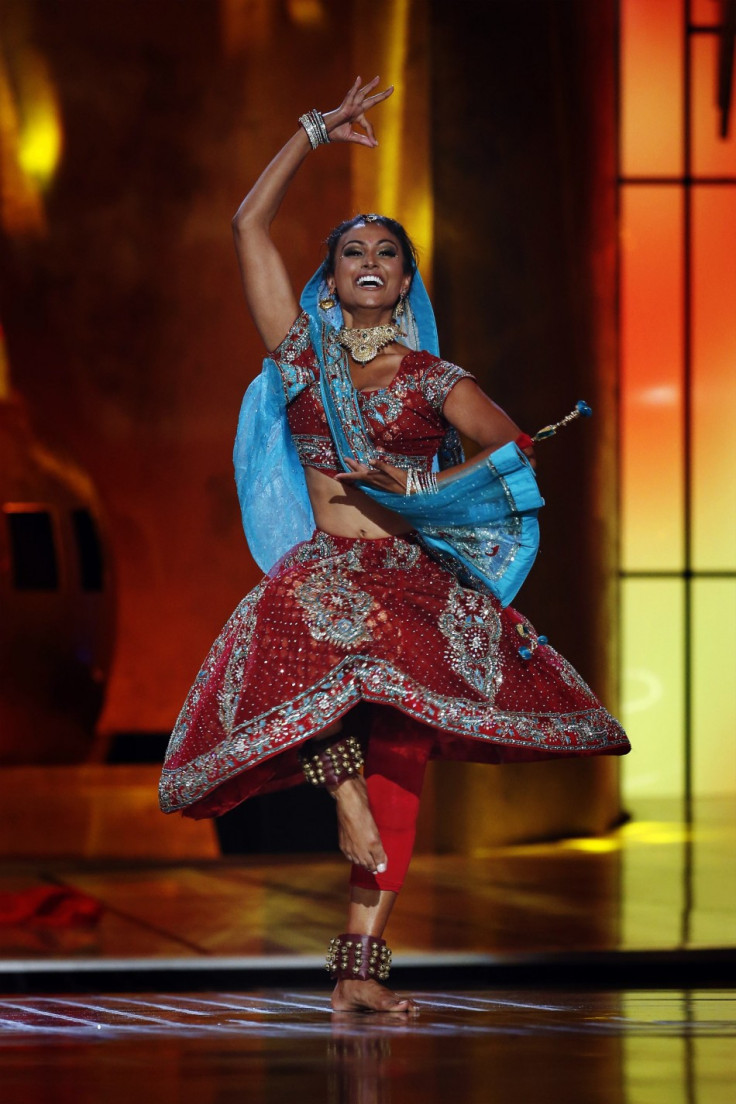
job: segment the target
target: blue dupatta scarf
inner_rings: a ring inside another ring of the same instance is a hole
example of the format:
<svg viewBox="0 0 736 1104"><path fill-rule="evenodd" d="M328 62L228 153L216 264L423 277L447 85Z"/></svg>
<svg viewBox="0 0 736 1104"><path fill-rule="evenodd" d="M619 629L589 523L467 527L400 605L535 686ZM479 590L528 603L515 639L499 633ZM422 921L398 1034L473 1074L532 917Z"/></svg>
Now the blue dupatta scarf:
<svg viewBox="0 0 736 1104"><path fill-rule="evenodd" d="M466 585L492 593L506 606L520 589L536 557L539 541L537 514L543 503L530 462L512 442L459 473L446 475L435 492L402 496L360 483L359 488L375 501L405 518L429 553ZM289 432L285 406L296 395L285 391L277 364L266 357L260 376L250 385L243 400L234 451L235 474L246 536L253 558L266 573L299 541L309 539L315 527L303 471ZM305 287L300 304L309 316L311 340L320 366L321 395L334 445L344 470L348 471L347 458L369 464L380 457L366 430L350 374L347 355L335 338L343 322L338 303L326 311L319 304L328 294L321 268ZM400 340L409 347L439 355L436 327L431 305L419 273L415 271L403 319ZM456 430L449 430L435 467L452 467L463 460Z"/></svg>

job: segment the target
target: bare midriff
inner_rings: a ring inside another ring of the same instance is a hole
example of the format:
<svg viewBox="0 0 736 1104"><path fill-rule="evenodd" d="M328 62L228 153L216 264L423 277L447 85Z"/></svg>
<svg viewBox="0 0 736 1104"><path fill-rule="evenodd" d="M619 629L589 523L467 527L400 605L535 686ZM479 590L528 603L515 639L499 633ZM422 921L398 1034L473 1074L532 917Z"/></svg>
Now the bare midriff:
<svg viewBox="0 0 736 1104"><path fill-rule="evenodd" d="M411 528L400 516L376 503L356 487L339 481L324 472L311 467L305 467L306 482L317 528L332 535L351 538L378 539L409 532Z"/></svg>

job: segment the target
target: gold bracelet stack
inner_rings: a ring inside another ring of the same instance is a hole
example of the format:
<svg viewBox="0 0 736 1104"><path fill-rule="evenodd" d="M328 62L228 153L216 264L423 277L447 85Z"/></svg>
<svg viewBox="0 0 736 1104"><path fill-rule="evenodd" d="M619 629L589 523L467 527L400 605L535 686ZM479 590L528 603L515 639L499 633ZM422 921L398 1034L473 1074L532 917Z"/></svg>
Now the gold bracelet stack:
<svg viewBox="0 0 736 1104"><path fill-rule="evenodd" d="M320 145L325 144L329 144L330 140L323 115L315 109L310 110L299 118L299 123L304 129L311 145L312 149L316 149Z"/></svg>
<svg viewBox="0 0 736 1104"><path fill-rule="evenodd" d="M368 935L346 933L331 939L326 961L326 968L333 979L367 980L374 979L380 981L387 980L390 973L392 953L383 939Z"/></svg>
<svg viewBox="0 0 736 1104"><path fill-rule="evenodd" d="M299 758L306 780L314 786L337 786L347 779L357 776L364 763L361 745L354 736L328 738L330 742L322 742L316 745L317 751L314 743L303 745L299 750Z"/></svg>

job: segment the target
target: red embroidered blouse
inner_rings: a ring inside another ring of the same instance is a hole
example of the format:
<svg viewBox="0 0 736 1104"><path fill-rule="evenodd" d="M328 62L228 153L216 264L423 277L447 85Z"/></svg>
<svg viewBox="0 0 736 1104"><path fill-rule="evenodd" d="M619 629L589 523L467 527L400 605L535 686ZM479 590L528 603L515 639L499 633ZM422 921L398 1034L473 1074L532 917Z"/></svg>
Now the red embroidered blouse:
<svg viewBox="0 0 736 1104"><path fill-rule="evenodd" d="M428 470L450 425L441 413L451 389L463 378L474 378L471 374L453 363L440 359L425 351L408 350L401 362L396 376L386 388L358 391L358 403L369 435L382 459L400 468ZM285 339L272 355L279 369L287 400L287 417L296 449L303 466L311 466L332 476L341 470L329 432L320 394L318 361L310 341L308 317L304 312L296 321Z"/></svg>

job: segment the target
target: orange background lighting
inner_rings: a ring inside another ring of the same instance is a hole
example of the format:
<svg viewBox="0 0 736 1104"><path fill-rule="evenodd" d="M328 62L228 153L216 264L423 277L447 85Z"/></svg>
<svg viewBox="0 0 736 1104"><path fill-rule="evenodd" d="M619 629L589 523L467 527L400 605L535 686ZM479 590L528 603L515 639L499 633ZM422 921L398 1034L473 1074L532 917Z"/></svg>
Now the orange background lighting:
<svg viewBox="0 0 736 1104"><path fill-rule="evenodd" d="M736 428L733 423L736 407L736 187L696 187L694 191L693 218L693 567L699 570L736 570Z"/></svg>
<svg viewBox="0 0 736 1104"><path fill-rule="evenodd" d="M718 34L687 32L687 23L715 28L722 10L714 0L623 0L621 7L621 411L623 715L636 751L622 767L628 801L651 797L736 793L736 684L733 677L733 640L736 635L736 290L736 138L720 138L716 97ZM690 178L685 178L685 111L690 110ZM684 89L686 49L691 53L691 84ZM690 326L690 348L685 347L686 325Z"/></svg>
<svg viewBox="0 0 736 1104"><path fill-rule="evenodd" d="M625 175L679 174L682 170L681 109L682 95L683 0L621 0L621 171Z"/></svg>
<svg viewBox="0 0 736 1104"><path fill-rule="evenodd" d="M682 405L683 329L682 325L683 263L680 229L682 225L682 196L679 188L646 186L623 188L621 208L622 227L621 244L622 286L621 306L622 398L622 560L625 570L664 568L680 570L683 566Z"/></svg>

